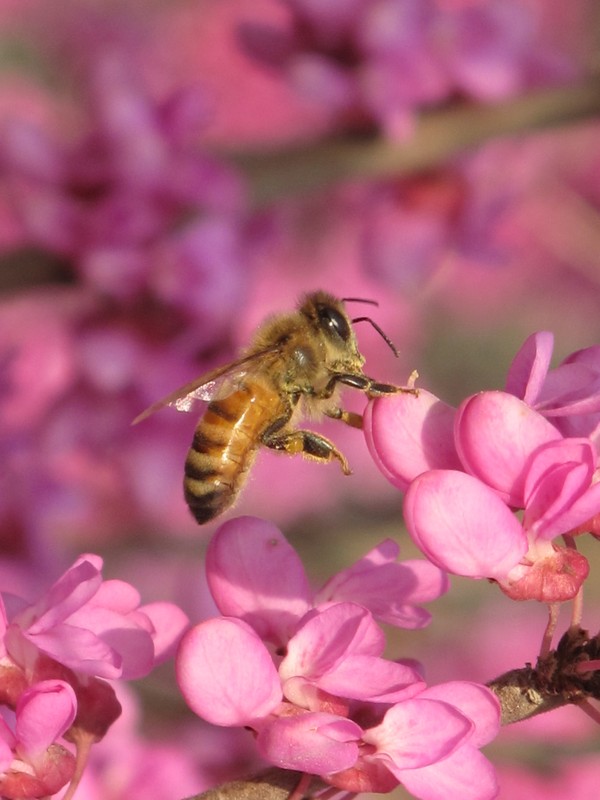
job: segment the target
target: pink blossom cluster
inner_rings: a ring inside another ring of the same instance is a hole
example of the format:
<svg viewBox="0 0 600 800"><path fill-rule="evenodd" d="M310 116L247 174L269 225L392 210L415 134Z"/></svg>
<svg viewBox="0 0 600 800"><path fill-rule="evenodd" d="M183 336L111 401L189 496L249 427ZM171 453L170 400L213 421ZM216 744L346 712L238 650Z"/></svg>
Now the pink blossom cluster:
<svg viewBox="0 0 600 800"><path fill-rule="evenodd" d="M324 105L334 116L358 125L375 121L388 135L404 137L411 131L415 110L440 103L458 95L485 102L517 93L529 86L559 79L569 73L568 62L548 46L540 35L539 19L532 4L518 0L479 0L475 2L442 2L435 0L345 0L330 5L308 0L287 0L288 19L280 25L248 21L240 25L240 36L247 49L266 64L281 70L296 88Z"/></svg>
<svg viewBox="0 0 600 800"><path fill-rule="evenodd" d="M103 737L122 710L113 689L105 680L140 678L149 673L155 665L170 655L187 625L187 617L174 604L163 602L141 606L139 595L132 585L119 580L102 580L102 561L97 555L82 555L33 605L10 594L0 601L1 654L0 659L0 791L5 798L40 798L54 793L76 777L76 758L60 741L68 740L84 751Z"/></svg>
<svg viewBox="0 0 600 800"><path fill-rule="evenodd" d="M367 442L381 470L395 486L406 492L403 511L410 535L432 562L451 573L494 580L512 599L533 599L549 603L573 599L589 573L588 560L574 548L573 536L584 531L597 535L600 509L600 484L598 480L598 428L600 420L600 348L593 347L573 353L554 369L549 369L553 346L552 334L543 332L532 335L519 351L510 368L505 391L485 391L466 398L456 410L425 390L417 398L404 394L372 403L367 416ZM554 544L555 537L566 536L566 546Z"/></svg>
<svg viewBox="0 0 600 800"><path fill-rule="evenodd" d="M260 756L273 765L320 776L331 785L349 792L390 790L401 782L417 797L432 800L453 794L466 798L494 798L497 789L493 769L478 749L496 736L499 722L497 701L484 686L459 681L426 688L419 665L409 660L390 661L382 656L386 638L376 620L412 630L427 624L428 614L418 606L439 596L447 589L446 575L425 561L396 562L399 547L387 539L352 566L335 575L318 592L311 591L300 558L273 524L254 517L240 517L222 525L210 542L206 560L207 582L221 615L192 627L182 639L176 662L178 683L187 702L198 715L219 726L244 726L254 732Z"/></svg>
<svg viewBox="0 0 600 800"><path fill-rule="evenodd" d="M197 85L174 91L161 101L153 98L127 54L95 45L98 51L81 87L88 126L70 143L57 141L50 132L15 116L4 121L0 138L0 162L8 191L27 243L67 260L67 266L93 291L127 306L145 301L170 309L183 320L202 315L215 335L222 332L229 315L243 297L243 185L234 170L210 156L200 147L199 138L206 116L206 99Z"/></svg>
<svg viewBox="0 0 600 800"><path fill-rule="evenodd" d="M187 520L176 475L191 435L188 423L170 418L149 423L143 437L132 435L130 420L166 390L232 356L234 312L241 305L250 272L243 183L233 168L207 154L198 137L206 121L206 99L196 82L159 98L147 87L132 55L102 40L99 24L96 39L90 38L89 66L79 77L86 122L74 131L65 128L63 141L48 129L10 113L0 123L0 163L4 192L20 229L14 241L26 248L36 248L43 262L58 258L67 285L2 299L0 306L0 362L3 367L0 451L7 467L0 478L0 520L9 521L16 534L31 539L87 533L107 535L150 517L184 528ZM156 499L156 485L162 487L161 507ZM160 461L150 456L159 451L167 455ZM151 471L140 466L154 462Z"/></svg>
<svg viewBox="0 0 600 800"><path fill-rule="evenodd" d="M512 174L512 181L504 181L497 173L511 156L516 170L516 157L507 148L499 151L491 146L428 174L401 180L378 181L367 188L362 195L361 253L365 271L383 285L408 294L417 293L432 282L450 258L461 264L475 263L488 269L507 268L517 249L514 242L509 243L505 229L509 218L528 188L531 177Z"/></svg>

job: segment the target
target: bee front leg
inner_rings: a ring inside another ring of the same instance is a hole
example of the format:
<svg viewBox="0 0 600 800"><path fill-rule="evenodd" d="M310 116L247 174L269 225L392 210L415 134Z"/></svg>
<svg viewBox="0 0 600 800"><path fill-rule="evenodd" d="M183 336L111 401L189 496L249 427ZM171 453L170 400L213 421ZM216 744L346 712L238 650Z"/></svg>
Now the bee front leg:
<svg viewBox="0 0 600 800"><path fill-rule="evenodd" d="M320 397L324 398L331 397L338 384L342 384L359 390L365 393L369 399L397 393L406 393L418 396L418 390L412 384L417 376L414 372L410 379L408 387L402 387L390 384L380 383L362 374L344 373L335 373L330 378L324 390L320 393Z"/></svg>
<svg viewBox="0 0 600 800"><path fill-rule="evenodd" d="M314 432L305 430L296 430L282 433L275 432L263 434L262 443L269 448L279 451L284 451L290 454L301 454L308 458L323 462L328 462L334 459L338 460L345 475L351 475L351 470L346 459L330 440Z"/></svg>

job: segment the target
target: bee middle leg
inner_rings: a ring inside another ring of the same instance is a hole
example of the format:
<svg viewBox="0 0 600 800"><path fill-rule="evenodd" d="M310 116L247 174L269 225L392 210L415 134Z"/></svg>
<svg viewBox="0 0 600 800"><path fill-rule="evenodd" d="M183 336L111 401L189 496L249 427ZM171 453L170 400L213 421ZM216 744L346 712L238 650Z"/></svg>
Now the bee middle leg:
<svg viewBox="0 0 600 800"><path fill-rule="evenodd" d="M308 458L323 462L328 462L334 459L338 460L345 475L351 475L351 470L345 457L335 446L331 441L319 434L308 430L295 430L281 433L268 433L263 436L262 441L265 446L278 451L284 451L290 454L301 454Z"/></svg>

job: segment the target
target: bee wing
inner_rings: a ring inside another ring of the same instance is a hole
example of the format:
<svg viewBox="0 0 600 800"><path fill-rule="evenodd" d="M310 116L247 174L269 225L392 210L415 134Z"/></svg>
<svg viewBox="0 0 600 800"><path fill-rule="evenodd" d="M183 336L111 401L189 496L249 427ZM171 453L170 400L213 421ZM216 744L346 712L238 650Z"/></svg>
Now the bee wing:
<svg viewBox="0 0 600 800"><path fill-rule="evenodd" d="M202 375L156 402L137 416L131 424L135 425L166 406L173 406L179 411L190 412L198 400L210 401L220 393L226 392L230 393L241 380L263 363L265 356L276 353L280 350L280 345L274 345L221 366Z"/></svg>

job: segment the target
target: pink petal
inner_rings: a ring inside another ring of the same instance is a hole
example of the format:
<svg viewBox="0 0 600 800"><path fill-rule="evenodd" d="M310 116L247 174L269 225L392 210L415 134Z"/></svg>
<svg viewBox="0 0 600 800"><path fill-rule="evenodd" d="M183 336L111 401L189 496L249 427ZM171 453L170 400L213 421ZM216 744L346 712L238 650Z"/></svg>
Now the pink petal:
<svg viewBox="0 0 600 800"><path fill-rule="evenodd" d="M16 118L4 119L2 129L2 148L5 167L30 179L46 184L58 184L65 180L65 172L66 162L62 151L43 129L25 120Z"/></svg>
<svg viewBox="0 0 600 800"><path fill-rule="evenodd" d="M570 364L574 363L586 365L587 366L597 373L600 373L600 345L595 345L593 346L576 351L563 360L562 364Z"/></svg>
<svg viewBox="0 0 600 800"><path fill-rule="evenodd" d="M406 394L397 394L391 397L377 399L368 405L364 419L365 436L369 450L378 467L391 483L404 491L412 480L424 471L434 468L460 468L460 463L454 446L453 425L455 410L425 390L420 390L418 397Z"/></svg>
<svg viewBox="0 0 600 800"><path fill-rule="evenodd" d="M355 99L356 91L356 86L346 70L331 59L315 53L307 53L300 55L296 55L288 61L287 77L296 92L327 107L331 111L347 107Z"/></svg>
<svg viewBox="0 0 600 800"><path fill-rule="evenodd" d="M89 600L91 604L113 610L122 614L126 614L138 608L140 604L141 600L138 590L129 583L119 580L107 580L102 583L94 597Z"/></svg>
<svg viewBox="0 0 600 800"><path fill-rule="evenodd" d="M67 623L91 630L99 635L103 635L121 627L128 629L134 627L144 631L149 635L153 632L153 627L147 615L138 609L123 613L110 607L95 604L91 601L69 616Z"/></svg>
<svg viewBox="0 0 600 800"><path fill-rule="evenodd" d="M121 677L128 679L139 678L149 673L154 665L153 625L148 616L139 611L129 613L125 615L107 608L99 607L90 604L71 616L69 629L75 626L81 629L88 630L92 632L115 652L120 658L122 672Z"/></svg>
<svg viewBox="0 0 600 800"><path fill-rule="evenodd" d="M359 726L350 720L330 714L317 712L308 712L297 716L276 718L261 727L257 740L257 744L263 757L276 766L317 775L324 775L352 767L358 758L359 751L358 744L362 732Z"/></svg>
<svg viewBox="0 0 600 800"><path fill-rule="evenodd" d="M454 706L463 714L474 723L475 727L473 734L469 740L469 744L479 747L486 745L498 735L500 728L500 705L496 695L483 685L466 681L451 681L446 683L430 686L421 693L420 698L439 700Z"/></svg>
<svg viewBox="0 0 600 800"><path fill-rule="evenodd" d="M533 495L539 488L548 474L558 466L565 465L571 467L578 465L584 468L584 476L582 492L589 487L596 467L596 453L590 441L586 438L567 438L552 442L540 447L532 457L526 478L524 489L525 500L528 507L533 501Z"/></svg>
<svg viewBox="0 0 600 800"><path fill-rule="evenodd" d="M213 724L227 726L252 725L253 721L272 713L283 699L279 677L267 650L255 631L241 620L219 618L206 621L189 630L182 639L176 661L177 680L185 700L195 713Z"/></svg>
<svg viewBox="0 0 600 800"><path fill-rule="evenodd" d="M600 483L594 483L585 493L574 502L571 506L556 522L561 532L570 532L577 528L580 528L597 515L600 509Z"/></svg>
<svg viewBox="0 0 600 800"><path fill-rule="evenodd" d="M381 567L395 563L399 553L399 546L393 539L385 539L363 557L347 568L333 575L315 595L315 604L333 601L343 601L349 599L354 599L354 592L364 590L374 580L372 576L379 576L381 572Z"/></svg>
<svg viewBox="0 0 600 800"><path fill-rule="evenodd" d="M573 507L581 493L582 482L589 477L584 465L559 464L549 471L533 493L523 519L523 524L527 531L537 538L552 539L570 530L593 516L600 508L600 495L597 491L593 496L594 501L589 507L583 504L583 513L577 514Z"/></svg>
<svg viewBox="0 0 600 800"><path fill-rule="evenodd" d="M49 680L36 683L22 694L17 705L16 714L16 732L20 751L27 756L29 760L34 761L71 726L75 718L77 703L75 693L71 686L63 681Z"/></svg>
<svg viewBox="0 0 600 800"><path fill-rule="evenodd" d="M548 374L544 387L536 404L536 409L548 416L559 417L594 413L600 411L600 375L583 364L575 363L565 363Z"/></svg>
<svg viewBox="0 0 600 800"><path fill-rule="evenodd" d="M550 332L542 331L533 334L527 338L515 357L509 369L506 382L506 392L515 395L529 405L535 405L539 394L544 384L550 364L554 345L554 335Z"/></svg>
<svg viewBox="0 0 600 800"><path fill-rule="evenodd" d="M497 776L493 766L476 748L465 744L445 759L419 769L401 771L401 775L396 773L408 791L421 800L448 800L448 798L459 798L463 800L493 800L498 794L499 789Z"/></svg>
<svg viewBox="0 0 600 800"><path fill-rule="evenodd" d="M102 577L100 573L102 562L97 556L83 556L74 563L36 604L19 615L14 621L20 623L21 618L29 619L33 613L38 618L29 625L30 632L36 633L48 629L61 622L87 602L96 594L102 582Z"/></svg>
<svg viewBox="0 0 600 800"><path fill-rule="evenodd" d="M329 601L353 601L369 609L375 617L394 625L410 628L421 628L429 622L431 615L422 609L416 608L413 604L427 602L440 596L449 588L446 574L428 562L415 560L396 563L399 548L396 543L388 539L350 567L334 575L315 596L315 603Z"/></svg>
<svg viewBox="0 0 600 800"><path fill-rule="evenodd" d="M395 703L413 696L426 688L418 672L411 667L381 658L365 655L353 655L346 658L331 671L319 678L317 687L335 696L358 700L367 700L371 702Z"/></svg>
<svg viewBox="0 0 600 800"><path fill-rule="evenodd" d="M410 535L426 556L443 569L456 574L477 578L502 578L518 563L527 550L527 541L521 525L510 510L492 490L472 476L459 472L442 470L424 473L411 484L404 501L404 515Z"/></svg>
<svg viewBox="0 0 600 800"><path fill-rule="evenodd" d="M581 525L600 511L600 484L591 485L596 466L596 454L590 440L573 438L551 443L539 449L532 460L525 484L526 511L524 517L524 527L539 537L549 540Z"/></svg>
<svg viewBox="0 0 600 800"><path fill-rule="evenodd" d="M108 644L91 631L64 624L55 627L48 632L34 635L25 633L25 638L39 650L64 665L78 672L95 676L112 679L120 677L123 673L122 660L121 656Z"/></svg>
<svg viewBox="0 0 600 800"><path fill-rule="evenodd" d="M435 568L427 561L420 559L412 559L401 562L401 565L411 576L411 580L412 588L408 600L413 603L429 602L438 598L448 590L449 586L449 582L446 573Z"/></svg>
<svg viewBox="0 0 600 800"><path fill-rule="evenodd" d="M210 590L221 613L243 619L255 629L263 639L273 641L276 645L285 644L301 618L311 606L311 594L301 560L280 532L272 523L253 517L245 516L228 521L219 528L210 543L206 557L206 573Z"/></svg>
<svg viewBox="0 0 600 800"><path fill-rule="evenodd" d="M0 715L0 742L6 744L11 750L16 746L17 742L15 735L9 726L4 718ZM12 761L12 755L11 758Z"/></svg>
<svg viewBox="0 0 600 800"><path fill-rule="evenodd" d="M512 506L523 508L524 481L529 460L534 452L542 445L562 438L557 429L541 415L513 395L497 391L489 391L470 397L460 407L456 418L455 431L456 445L465 469L493 488Z"/></svg>
<svg viewBox="0 0 600 800"><path fill-rule="evenodd" d="M386 713L381 724L364 732L363 739L376 747L377 755L394 775L402 779L403 771L426 766L448 757L469 735L473 729L473 724L455 708L443 702L419 698L408 699L391 707Z"/></svg>
<svg viewBox="0 0 600 800"><path fill-rule="evenodd" d="M6 610L3 597L0 594L0 659L6 654L6 648L5 637L7 630L8 626L8 622Z"/></svg>
<svg viewBox="0 0 600 800"><path fill-rule="evenodd" d="M362 607L352 603L339 603L316 611L308 616L288 643L287 653L280 665L279 671L282 680L297 676L303 676L312 680L318 680L324 673L332 670L344 659L351 655L381 655L384 647L384 634L374 621L370 613Z"/></svg>
<svg viewBox="0 0 600 800"><path fill-rule="evenodd" d="M171 657L181 637L189 624L189 618L181 609L172 603L164 602L157 602L139 607L141 611L151 620L153 628L152 639L154 647L154 664Z"/></svg>
<svg viewBox="0 0 600 800"><path fill-rule="evenodd" d="M3 773L9 769L14 757L11 747L5 739L9 730L4 720L0 720L0 773Z"/></svg>

